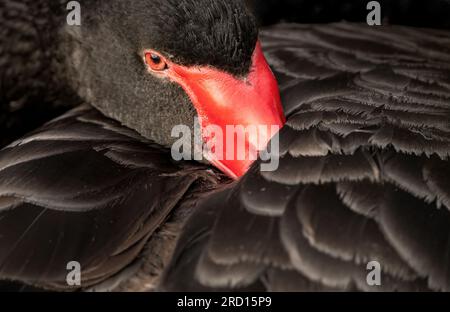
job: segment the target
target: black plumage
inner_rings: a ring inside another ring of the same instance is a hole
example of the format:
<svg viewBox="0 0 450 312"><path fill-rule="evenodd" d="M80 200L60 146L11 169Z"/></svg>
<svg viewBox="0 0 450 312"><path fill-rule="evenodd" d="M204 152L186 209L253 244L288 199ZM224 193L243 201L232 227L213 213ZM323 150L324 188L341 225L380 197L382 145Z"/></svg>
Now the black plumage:
<svg viewBox="0 0 450 312"><path fill-rule="evenodd" d="M80 26L67 25L67 1L5 0L0 5L0 70L2 74L0 78L0 128L5 145L72 107L86 102L100 110L104 115L119 121L124 125L136 130L142 135L164 146L170 146L176 141L170 134L174 125L193 125L196 112L188 97L178 84L171 83L149 74L143 60L144 50L153 49L180 65L190 66L195 65L210 66L239 77L248 75L258 33L255 20L241 0L219 1L197 0L148 0L144 1L104 0L85 1L82 5Z"/></svg>
<svg viewBox="0 0 450 312"><path fill-rule="evenodd" d="M268 290L308 291L327 290L401 291L450 290L449 259L450 187L449 183L450 123L450 99L449 34L445 32L399 27L373 28L361 25L340 23L328 25L279 25L264 29L261 36L267 58L279 79L283 103L288 116L287 124L280 134L280 166L275 172L260 172L258 162L237 185L210 197L201 203L184 230L160 288L166 290L198 290L204 288L222 290L261 286ZM374 259L382 265L382 286L368 287L366 264ZM178 284L173 281L191 279L191 283Z"/></svg>
<svg viewBox="0 0 450 312"><path fill-rule="evenodd" d="M110 283L115 275L129 267L127 278L133 275L145 259L137 256L155 239L153 249L144 253L150 253L151 264L157 266L164 262L164 251L169 254L175 239L166 231L164 223L182 224L183 219L173 216L187 214L193 197L212 189L220 182L221 176L194 163L178 163L172 162L168 151L153 143L144 139L134 132L107 118L88 106L83 106L61 117L2 150L0 158L0 251L0 275L3 280L18 280L27 284L52 289L66 289L67 263L74 261L81 263L83 272L82 283L84 289L95 285L97 289L109 289L96 285L106 280ZM149 281L156 277L146 276Z"/></svg>
<svg viewBox="0 0 450 312"><path fill-rule="evenodd" d="M400 27L372 28L357 24L305 25L280 25L266 29L260 34L264 50L278 80L288 120L280 135L280 168L273 172L260 172L260 161L239 181L233 184L208 166L192 163L174 163L164 145L171 145L168 132L174 124L190 124L194 111L189 100L180 87L147 75L140 54L147 45L173 55L168 56L184 64L211 65L237 76L249 73L249 61L257 33L253 20L238 1L217 2L200 1L207 10L198 10L195 0L167 1L153 11L156 0L130 5L131 1L95 1L88 5L84 28L67 28L56 21L55 26L56 57L46 56L57 68L52 78L62 78L60 88L68 87L92 106L81 106L0 150L0 288L9 281L54 290L66 290L67 261L77 261L82 264L83 276L82 290L149 290L158 285L160 290L416 290L450 290L448 252L450 187L449 183L450 121L450 41L448 32ZM366 263L373 260L382 263L382 286L375 288L366 284ZM2 52L2 69L12 55ZM212 30L212 34L197 32L198 28ZM18 5L17 1L7 0L9 7ZM191 20L205 22L202 28ZM106 118L93 107L117 121ZM5 23L16 21L12 15ZM34 71L26 69L23 77ZM54 16L51 9L45 17Z"/></svg>

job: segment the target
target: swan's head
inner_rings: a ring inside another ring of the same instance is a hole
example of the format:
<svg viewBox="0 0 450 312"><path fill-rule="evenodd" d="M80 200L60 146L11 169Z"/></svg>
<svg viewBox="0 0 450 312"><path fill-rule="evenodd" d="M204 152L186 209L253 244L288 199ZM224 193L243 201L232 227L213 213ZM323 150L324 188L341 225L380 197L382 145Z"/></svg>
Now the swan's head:
<svg viewBox="0 0 450 312"><path fill-rule="evenodd" d="M97 1L83 8L82 26L65 28L71 39L64 50L70 65L70 78L82 97L106 115L137 131L144 136L168 147L178 144L186 133L178 130L189 129L192 136L199 132L200 140L192 140L194 146L190 150L184 145L179 150L186 155L200 150L211 163L232 177L242 176L254 159L254 153L265 146L273 133L274 127L281 127L284 122L277 83L265 59L257 38L258 34L256 22L241 0L111 0L107 1ZM200 131L195 129L195 118L197 118Z"/></svg>

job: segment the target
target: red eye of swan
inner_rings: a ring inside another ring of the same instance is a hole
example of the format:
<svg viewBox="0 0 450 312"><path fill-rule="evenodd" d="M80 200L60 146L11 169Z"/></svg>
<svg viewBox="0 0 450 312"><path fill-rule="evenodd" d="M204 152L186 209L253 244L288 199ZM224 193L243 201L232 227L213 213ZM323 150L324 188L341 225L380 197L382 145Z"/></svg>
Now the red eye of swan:
<svg viewBox="0 0 450 312"><path fill-rule="evenodd" d="M151 51L145 53L145 61L151 70L156 71L162 71L168 68L167 64L164 57L157 53L155 52Z"/></svg>

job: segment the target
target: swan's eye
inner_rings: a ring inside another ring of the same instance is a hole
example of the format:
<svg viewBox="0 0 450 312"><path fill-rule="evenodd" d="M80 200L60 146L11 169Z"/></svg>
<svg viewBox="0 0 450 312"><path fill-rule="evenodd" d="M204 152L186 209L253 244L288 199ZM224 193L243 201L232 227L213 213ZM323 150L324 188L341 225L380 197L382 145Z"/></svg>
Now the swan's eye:
<svg viewBox="0 0 450 312"><path fill-rule="evenodd" d="M151 70L156 71L162 71L167 69L168 67L164 57L157 53L152 51L153 52L146 52L145 55L145 61Z"/></svg>

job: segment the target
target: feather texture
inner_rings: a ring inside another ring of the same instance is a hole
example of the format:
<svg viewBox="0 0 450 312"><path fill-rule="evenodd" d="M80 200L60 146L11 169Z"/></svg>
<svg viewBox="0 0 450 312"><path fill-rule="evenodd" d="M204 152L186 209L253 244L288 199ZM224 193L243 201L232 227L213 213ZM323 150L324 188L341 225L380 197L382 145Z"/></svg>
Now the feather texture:
<svg viewBox="0 0 450 312"><path fill-rule="evenodd" d="M52 289L72 289L66 284L67 262L78 261L82 269L82 287L86 289L115 276L135 263L146 245L168 219L174 209L183 209L179 206L195 192L204 192L219 182L215 175L194 164L172 162L170 156L166 150L109 120L88 106L83 106L54 121L2 150L0 156L0 279L18 281L32 285Z"/></svg>
<svg viewBox="0 0 450 312"><path fill-rule="evenodd" d="M179 242L173 259L164 276L161 289L190 290L192 285L200 285L209 289L233 289L263 285L266 290L324 291L339 290L385 291L389 290L414 291L435 290L450 291L449 199L450 185L450 83L449 50L450 36L449 32L396 27L367 27L355 24L340 23L327 25L308 25L282 24L265 29L260 35L266 55L278 79L288 121L280 133L280 167L274 172L261 172L258 163L233 187L211 196L199 204L197 213L187 224L183 237L203 237L196 242L195 252L191 252L185 238ZM382 265L382 285L374 288L366 283L367 263L376 260ZM179 266L189 266L191 281L176 285L173 281L180 280ZM201 217L208 214L208 220L203 223ZM214 262L214 271L206 270Z"/></svg>

